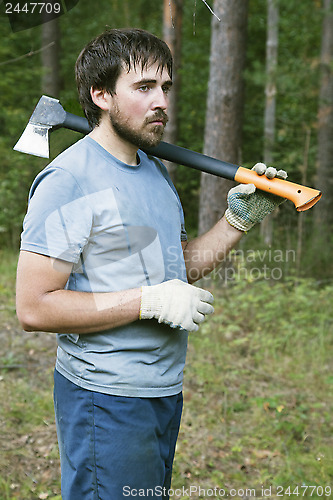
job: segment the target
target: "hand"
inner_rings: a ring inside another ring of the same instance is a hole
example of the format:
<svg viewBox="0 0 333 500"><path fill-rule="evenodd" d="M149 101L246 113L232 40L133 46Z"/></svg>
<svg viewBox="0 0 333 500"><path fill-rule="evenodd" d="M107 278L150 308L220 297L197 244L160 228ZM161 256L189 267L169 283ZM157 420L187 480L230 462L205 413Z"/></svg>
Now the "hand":
<svg viewBox="0 0 333 500"><path fill-rule="evenodd" d="M285 201L285 199L269 193L256 189L255 184L239 184L230 190L228 194L228 207L225 214L227 221L234 227L242 231L247 231L260 222L278 206ZM252 169L259 175L266 175L267 178L271 179L275 177L283 179L287 179L287 173L283 170L278 171L272 167L267 167L262 163L257 163Z"/></svg>
<svg viewBox="0 0 333 500"><path fill-rule="evenodd" d="M149 319L156 318L159 323L165 323L169 325L173 328L179 328L191 331L197 331L199 327L198 325L205 320L205 316L214 312L212 304L213 300L213 295L207 291L179 280L175 279L151 286L142 286L142 293L140 315L140 319Z"/></svg>

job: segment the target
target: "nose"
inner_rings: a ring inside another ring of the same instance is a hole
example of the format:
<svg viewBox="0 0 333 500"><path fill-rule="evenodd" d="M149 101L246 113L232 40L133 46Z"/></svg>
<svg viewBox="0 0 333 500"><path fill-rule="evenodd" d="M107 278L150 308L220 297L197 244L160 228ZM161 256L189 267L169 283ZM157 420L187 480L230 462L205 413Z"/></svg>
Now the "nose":
<svg viewBox="0 0 333 500"><path fill-rule="evenodd" d="M166 111L168 106L169 100L167 95L165 91L161 88L157 88L155 93L153 102L152 103L152 107L154 110L158 108L164 110L162 111Z"/></svg>

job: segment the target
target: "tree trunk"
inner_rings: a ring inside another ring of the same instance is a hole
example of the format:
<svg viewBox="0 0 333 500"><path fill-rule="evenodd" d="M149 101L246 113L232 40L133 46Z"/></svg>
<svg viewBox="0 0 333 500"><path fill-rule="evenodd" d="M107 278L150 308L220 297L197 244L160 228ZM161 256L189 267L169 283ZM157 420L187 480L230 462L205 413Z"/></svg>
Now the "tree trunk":
<svg viewBox="0 0 333 500"><path fill-rule="evenodd" d="M323 21L321 53L321 73L319 103L318 118L318 165L317 188L323 192L323 197L319 203L315 208L315 221L317 227L323 230L323 226L330 225L333 223L333 179L332 175L333 153L333 0L324 0L323 4L325 12Z"/></svg>
<svg viewBox="0 0 333 500"><path fill-rule="evenodd" d="M181 65L182 26L183 4L183 0L164 0L163 36L171 51L173 56L173 87L170 96L168 111L169 121L164 134L164 140L171 143L176 143L178 138L178 119L177 106L180 84L180 74L179 70ZM176 165L170 162L164 161L165 164L174 183L176 179Z"/></svg>
<svg viewBox="0 0 333 500"><path fill-rule="evenodd" d="M41 80L42 93L51 97L58 98L60 93L61 84L60 69L60 33L59 18L56 18L48 22L42 23L42 47L43 49L41 53L42 71L42 82Z"/></svg>
<svg viewBox="0 0 333 500"><path fill-rule="evenodd" d="M212 17L210 73L208 88L204 148L204 154L236 164L240 163L241 138L243 111L243 80L242 75L245 63L248 4L248 0L215 0L213 9L216 16ZM223 214L227 205L227 193L232 185L231 181L203 173L201 179L199 222L199 234L207 231Z"/></svg>
<svg viewBox="0 0 333 500"><path fill-rule="evenodd" d="M273 154L275 139L276 97L276 76L278 53L278 31L279 13L277 0L267 0L267 26L266 49L266 75L265 98L264 133L264 163L271 167L273 160ZM268 245L272 245L273 233L273 214L264 219L262 223L260 229L262 239Z"/></svg>

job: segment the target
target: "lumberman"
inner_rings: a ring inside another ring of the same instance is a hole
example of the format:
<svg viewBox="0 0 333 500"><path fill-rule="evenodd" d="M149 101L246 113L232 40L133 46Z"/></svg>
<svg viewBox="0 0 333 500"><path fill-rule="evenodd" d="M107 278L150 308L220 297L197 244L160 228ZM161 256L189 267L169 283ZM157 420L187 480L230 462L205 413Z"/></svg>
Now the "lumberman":
<svg viewBox="0 0 333 500"><path fill-rule="evenodd" d="M210 231L191 241L187 239L181 202L162 162L140 150L155 146L161 141L166 124L169 94L172 86L172 56L166 44L150 33L136 29L112 29L106 31L87 44L78 57L75 68L79 100L93 130L53 160L35 179L30 190L28 211L24 220L17 276L17 315L25 331L56 332L58 345L54 381L54 401L61 465L63 500L121 500L128 490L148 490L165 492L163 498L168 498L175 449L182 411L182 387L188 332L196 331L213 309L213 295L192 284L215 268L236 244L244 233L270 213L282 200L255 190L253 185L238 185L229 192L227 212ZM257 173L275 177L276 171L257 163Z"/></svg>

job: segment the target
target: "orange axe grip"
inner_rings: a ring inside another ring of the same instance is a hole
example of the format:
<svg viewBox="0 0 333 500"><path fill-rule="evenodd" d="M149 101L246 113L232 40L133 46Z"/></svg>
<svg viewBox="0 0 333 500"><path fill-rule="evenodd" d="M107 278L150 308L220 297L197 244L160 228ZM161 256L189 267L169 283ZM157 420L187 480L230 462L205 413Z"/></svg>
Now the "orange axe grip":
<svg viewBox="0 0 333 500"><path fill-rule="evenodd" d="M259 189L287 199L293 202L298 212L307 210L317 203L321 197L322 193L318 190L277 178L269 179L264 175L260 176L255 171L223 161L174 145L162 142L159 145L146 151L147 153L172 162L188 166L192 168L238 182L248 184L252 183Z"/></svg>
<svg viewBox="0 0 333 500"><path fill-rule="evenodd" d="M315 189L277 178L269 179L264 175L259 175L254 171L240 166L235 173L234 180L240 183L253 184L259 189L287 199L293 202L297 210L301 212L309 209L321 198L322 194L321 192Z"/></svg>

